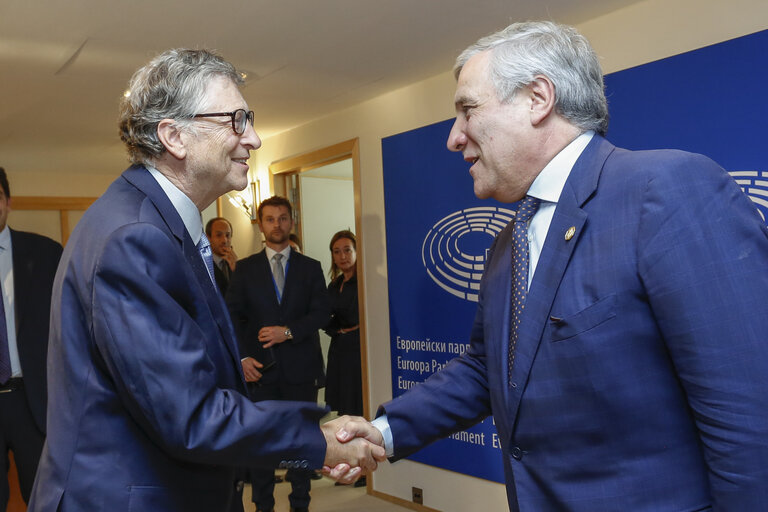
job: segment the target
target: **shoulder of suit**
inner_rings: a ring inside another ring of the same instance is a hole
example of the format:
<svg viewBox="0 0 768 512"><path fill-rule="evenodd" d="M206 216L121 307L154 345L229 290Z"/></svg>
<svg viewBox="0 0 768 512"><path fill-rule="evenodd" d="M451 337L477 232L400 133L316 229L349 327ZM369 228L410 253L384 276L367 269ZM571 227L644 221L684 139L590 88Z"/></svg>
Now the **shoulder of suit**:
<svg viewBox="0 0 768 512"><path fill-rule="evenodd" d="M242 258L237 262L237 266L243 265L247 267L248 266L254 265L261 260L266 261L266 257L264 248L262 250L249 256Z"/></svg>
<svg viewBox="0 0 768 512"><path fill-rule="evenodd" d="M319 261L303 254L295 251L291 251L290 261L291 259L294 262L298 262L300 261L304 263L311 264L320 264Z"/></svg>
<svg viewBox="0 0 768 512"><path fill-rule="evenodd" d="M62 247L60 243L48 237L41 234L11 229L10 232L13 245L24 244L35 247L40 250L56 250L61 251Z"/></svg>

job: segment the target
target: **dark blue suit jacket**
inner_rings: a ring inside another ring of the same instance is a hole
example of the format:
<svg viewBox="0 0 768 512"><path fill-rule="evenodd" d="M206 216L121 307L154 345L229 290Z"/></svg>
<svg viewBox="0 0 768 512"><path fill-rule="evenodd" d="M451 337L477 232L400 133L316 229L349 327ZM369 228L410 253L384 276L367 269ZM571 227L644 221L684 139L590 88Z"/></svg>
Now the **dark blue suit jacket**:
<svg viewBox="0 0 768 512"><path fill-rule="evenodd" d="M330 303L319 261L292 250L288 262L282 300L278 300L270 265L264 250L239 261L233 274L227 294L227 303L240 345L241 357L251 357L264 364L275 361L275 368L264 373L262 382L268 384L280 381L291 384L307 384L319 382L324 374L323 362L318 331L329 322L331 315ZM258 340L258 332L263 326L284 325L290 328L293 338L265 350Z"/></svg>
<svg viewBox="0 0 768 512"><path fill-rule="evenodd" d="M520 329L511 385L506 377L509 328L511 227L500 233L486 267L469 352L427 381L384 407L392 427L397 457L405 456L424 444L493 413L501 440L510 510L531 511L621 511L768 510L768 339L764 330L768 311L768 230L747 197L721 168L703 156L675 151L633 152L619 149L596 135L574 166L561 195L530 288ZM576 234L569 241L564 234L573 226Z"/></svg>
<svg viewBox="0 0 768 512"><path fill-rule="evenodd" d="M315 468L322 467L326 445L317 423L325 411L309 404L253 403L247 398L233 331L224 305L179 215L152 176L142 166L128 169L84 215L66 246L54 285L48 366L49 380L48 435L29 508L31 512L104 511L227 511L234 486L234 466L260 466L274 468L284 461Z"/></svg>
<svg viewBox="0 0 768 512"><path fill-rule="evenodd" d="M53 240L38 234L11 230L12 256L14 280L14 291L17 345L27 401L36 423L41 432L45 432L46 394L47 383L46 372L46 360L49 332L50 305L53 281L62 251L62 246Z"/></svg>

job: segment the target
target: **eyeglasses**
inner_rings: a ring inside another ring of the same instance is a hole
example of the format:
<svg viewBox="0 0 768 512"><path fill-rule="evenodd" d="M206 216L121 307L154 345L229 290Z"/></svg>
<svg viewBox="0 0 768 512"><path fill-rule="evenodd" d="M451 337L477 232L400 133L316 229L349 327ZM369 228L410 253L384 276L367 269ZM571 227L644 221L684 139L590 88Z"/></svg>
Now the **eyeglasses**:
<svg viewBox="0 0 768 512"><path fill-rule="evenodd" d="M243 109L238 109L232 112L206 113L194 115L193 118L216 117L222 117L226 116L230 117L233 131L238 135L243 134L246 128L246 122L249 122L253 127L255 115L253 111L247 111Z"/></svg>

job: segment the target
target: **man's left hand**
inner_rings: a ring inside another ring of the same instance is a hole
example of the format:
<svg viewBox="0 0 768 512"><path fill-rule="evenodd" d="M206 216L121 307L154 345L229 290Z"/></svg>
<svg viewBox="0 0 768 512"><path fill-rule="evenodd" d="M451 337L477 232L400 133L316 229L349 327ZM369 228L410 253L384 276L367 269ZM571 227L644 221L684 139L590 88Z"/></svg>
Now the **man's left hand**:
<svg viewBox="0 0 768 512"><path fill-rule="evenodd" d="M282 343L288 339L285 333L287 326L267 326L260 329L258 336L259 341L264 344L262 348L268 348L277 344Z"/></svg>

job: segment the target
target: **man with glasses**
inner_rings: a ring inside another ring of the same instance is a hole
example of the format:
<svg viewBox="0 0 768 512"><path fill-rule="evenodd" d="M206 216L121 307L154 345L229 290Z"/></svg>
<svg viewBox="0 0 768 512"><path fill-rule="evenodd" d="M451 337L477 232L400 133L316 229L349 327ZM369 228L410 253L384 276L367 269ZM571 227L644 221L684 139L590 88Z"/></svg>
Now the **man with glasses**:
<svg viewBox="0 0 768 512"><path fill-rule="evenodd" d="M232 65L206 50L168 50L135 73L121 107L120 132L133 164L82 217L68 242L53 288L49 358L48 434L29 508L32 512L122 510L204 512L228 510L235 486L233 466L320 468L344 462L372 470L384 452L363 442L347 450L332 438L336 424L317 425L325 411L312 403L252 403L247 397L235 335L224 304L214 282L210 245L203 232L200 212L224 192L246 187L249 153L262 145L252 126L254 118L238 88L242 81Z"/></svg>

